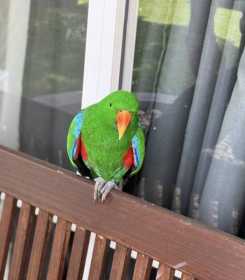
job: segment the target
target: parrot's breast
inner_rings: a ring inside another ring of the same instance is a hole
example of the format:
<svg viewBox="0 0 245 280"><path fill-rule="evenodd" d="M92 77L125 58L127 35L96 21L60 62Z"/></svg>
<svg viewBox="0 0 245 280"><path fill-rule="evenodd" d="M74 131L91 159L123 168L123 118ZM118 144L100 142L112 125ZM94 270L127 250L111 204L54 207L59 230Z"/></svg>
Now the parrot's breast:
<svg viewBox="0 0 245 280"><path fill-rule="evenodd" d="M107 127L99 122L97 123L89 123L85 124L82 133L82 137L86 148L87 158L87 164L97 175L101 177L105 180L114 180L119 182L128 170L133 163L133 152L131 148L131 141L132 137L130 131L124 135L120 141L116 127Z"/></svg>

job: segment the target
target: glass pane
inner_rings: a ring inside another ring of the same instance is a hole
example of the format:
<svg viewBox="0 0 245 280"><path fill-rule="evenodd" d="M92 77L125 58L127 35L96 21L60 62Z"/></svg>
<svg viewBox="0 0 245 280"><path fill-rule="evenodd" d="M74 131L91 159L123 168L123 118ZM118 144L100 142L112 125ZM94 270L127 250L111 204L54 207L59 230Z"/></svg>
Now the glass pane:
<svg viewBox="0 0 245 280"><path fill-rule="evenodd" d="M81 103L83 72L88 6L88 0L70 0L66 1L60 0L28 0L24 1L12 0L2 0L0 6L0 136L0 144L25 152L39 158L44 159L64 167L70 167L66 155L66 136L69 123L72 117L80 109Z"/></svg>
<svg viewBox="0 0 245 280"><path fill-rule="evenodd" d="M192 217L231 233L242 235L243 224L242 220L245 203L245 174L244 170L245 158L245 147L244 143L245 131L244 83L245 59L244 45L245 19L245 1L223 0L206 1L200 0L140 0L139 5L137 34L132 89L138 96L141 103L141 115L147 138L146 158L139 182L134 188L135 194L161 206L169 208L175 211Z"/></svg>

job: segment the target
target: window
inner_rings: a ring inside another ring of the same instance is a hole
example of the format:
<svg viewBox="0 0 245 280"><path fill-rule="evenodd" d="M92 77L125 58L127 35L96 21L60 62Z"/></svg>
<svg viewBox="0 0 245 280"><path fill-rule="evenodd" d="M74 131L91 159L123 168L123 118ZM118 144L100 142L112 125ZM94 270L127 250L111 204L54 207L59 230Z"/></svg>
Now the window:
<svg viewBox="0 0 245 280"><path fill-rule="evenodd" d="M141 102L142 114L147 133L147 147L146 158L139 184L135 186L135 192L140 196L154 203L172 209L177 212L199 219L206 223L232 233L242 235L242 221L245 198L244 187L245 182L244 171L244 108L243 104L244 94L244 20L245 6L243 1L201 1L179 0L151 1L139 0L138 22L132 88L137 94Z"/></svg>
<svg viewBox="0 0 245 280"><path fill-rule="evenodd" d="M82 85L87 23L88 1L57 1L51 0L39 1L35 0L29 1L22 1L10 0L1 5L1 11L5 16L1 16L0 35L2 43L0 49L0 143L9 147L20 150L34 156L68 168L70 166L66 158L65 144L66 140L67 127L73 114L79 110L81 106Z"/></svg>

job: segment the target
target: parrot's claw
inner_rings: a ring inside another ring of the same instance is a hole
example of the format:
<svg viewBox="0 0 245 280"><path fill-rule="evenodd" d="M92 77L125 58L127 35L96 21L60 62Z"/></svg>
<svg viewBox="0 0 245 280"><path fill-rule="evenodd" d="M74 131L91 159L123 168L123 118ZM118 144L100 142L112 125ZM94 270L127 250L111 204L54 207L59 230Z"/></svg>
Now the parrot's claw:
<svg viewBox="0 0 245 280"><path fill-rule="evenodd" d="M101 195L100 194L101 187L102 189L105 183L105 180L103 178L99 177L97 178L95 178L95 184L94 195L94 199L95 201L99 200Z"/></svg>
<svg viewBox="0 0 245 280"><path fill-rule="evenodd" d="M103 203L110 192L113 188L117 189L118 188L117 184L113 181L108 181L108 183L107 181L101 189L100 192L101 198L101 200Z"/></svg>

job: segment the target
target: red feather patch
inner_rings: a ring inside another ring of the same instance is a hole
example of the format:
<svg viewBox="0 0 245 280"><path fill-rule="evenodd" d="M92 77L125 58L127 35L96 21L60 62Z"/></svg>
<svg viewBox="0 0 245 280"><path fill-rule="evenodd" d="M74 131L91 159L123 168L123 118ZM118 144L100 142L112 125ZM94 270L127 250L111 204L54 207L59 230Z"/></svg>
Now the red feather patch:
<svg viewBox="0 0 245 280"><path fill-rule="evenodd" d="M77 160L80 152L81 146L81 141L80 136L76 141L76 151L74 155L74 160Z"/></svg>
<svg viewBox="0 0 245 280"><path fill-rule="evenodd" d="M125 155L124 154L123 161L124 165L126 169L128 169L132 167L134 163L134 157L133 150L134 149L130 148L129 149Z"/></svg>
<svg viewBox="0 0 245 280"><path fill-rule="evenodd" d="M88 158L86 148L82 140L82 137L81 139L81 155L83 160L86 161Z"/></svg>

